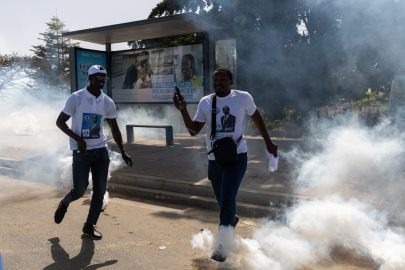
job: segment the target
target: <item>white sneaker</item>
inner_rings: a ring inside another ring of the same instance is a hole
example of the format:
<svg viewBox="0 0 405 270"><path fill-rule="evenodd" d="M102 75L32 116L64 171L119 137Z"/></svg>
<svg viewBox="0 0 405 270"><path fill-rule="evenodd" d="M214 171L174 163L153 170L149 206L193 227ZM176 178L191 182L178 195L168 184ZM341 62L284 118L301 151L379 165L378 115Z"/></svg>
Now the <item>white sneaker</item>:
<svg viewBox="0 0 405 270"><path fill-rule="evenodd" d="M220 244L219 246L214 252L211 257L211 259L212 259L219 262L224 262L226 260L226 256L224 254L224 249L222 245Z"/></svg>

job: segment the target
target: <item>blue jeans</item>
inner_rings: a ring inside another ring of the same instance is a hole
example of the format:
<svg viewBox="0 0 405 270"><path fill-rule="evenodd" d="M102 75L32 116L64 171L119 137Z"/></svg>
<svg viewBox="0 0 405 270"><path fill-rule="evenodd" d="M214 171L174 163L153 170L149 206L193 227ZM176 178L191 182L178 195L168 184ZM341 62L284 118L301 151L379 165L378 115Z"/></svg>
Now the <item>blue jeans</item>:
<svg viewBox="0 0 405 270"><path fill-rule="evenodd" d="M229 225L233 226L235 218L236 210L236 197L241 183L246 171L247 165L247 153L238 154L238 160L234 163L223 167L219 167L214 160L209 160L208 167L208 178L211 182L216 199L220 207L220 225L229 226Z"/></svg>
<svg viewBox="0 0 405 270"><path fill-rule="evenodd" d="M62 201L66 205L80 198L84 195L89 183L89 173L91 168L93 185L93 192L87 222L96 226L102 207L104 195L106 191L108 171L110 161L107 149L106 147L88 150L87 151L87 155L83 156L77 153L77 149L73 151L73 188L65 197Z"/></svg>

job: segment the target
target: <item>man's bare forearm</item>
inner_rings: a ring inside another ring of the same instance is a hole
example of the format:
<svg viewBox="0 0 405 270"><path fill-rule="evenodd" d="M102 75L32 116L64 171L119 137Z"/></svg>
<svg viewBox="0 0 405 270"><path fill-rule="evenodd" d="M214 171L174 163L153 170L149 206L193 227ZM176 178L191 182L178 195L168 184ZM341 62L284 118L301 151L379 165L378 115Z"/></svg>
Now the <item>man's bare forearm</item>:
<svg viewBox="0 0 405 270"><path fill-rule="evenodd" d="M119 129L117 130L112 131L112 135L114 140L119 148L122 154L123 153L125 152L125 150L123 146L123 145L122 135Z"/></svg>
<svg viewBox="0 0 405 270"><path fill-rule="evenodd" d="M193 136L197 135L199 131L196 123L194 120L192 120L187 110L187 108L186 108L182 110L181 109L181 113L185 123L185 125L187 128L190 135Z"/></svg>
<svg viewBox="0 0 405 270"><path fill-rule="evenodd" d="M262 136L265 142L266 146L267 147L268 147L273 144L267 131L264 121L262 117L258 111L257 110L253 116L252 114L252 119L254 122L256 127Z"/></svg>
<svg viewBox="0 0 405 270"><path fill-rule="evenodd" d="M260 118L259 122L257 127L265 142L266 146L267 147L272 144L273 144L269 135L267 131L267 129L264 122L262 118Z"/></svg>

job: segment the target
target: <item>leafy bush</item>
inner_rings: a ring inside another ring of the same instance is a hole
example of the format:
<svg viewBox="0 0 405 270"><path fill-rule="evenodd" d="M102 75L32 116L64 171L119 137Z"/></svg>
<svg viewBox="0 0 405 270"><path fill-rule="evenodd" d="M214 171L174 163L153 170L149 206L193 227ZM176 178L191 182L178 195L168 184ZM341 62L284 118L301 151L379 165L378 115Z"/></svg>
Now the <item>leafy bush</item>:
<svg viewBox="0 0 405 270"><path fill-rule="evenodd" d="M282 123L281 122L280 120L275 120L273 123L274 128L280 128Z"/></svg>
<svg viewBox="0 0 405 270"><path fill-rule="evenodd" d="M289 119L285 118L284 117L281 121L283 127L287 122L289 122Z"/></svg>
<svg viewBox="0 0 405 270"><path fill-rule="evenodd" d="M258 130L257 129L253 121L252 122L251 121L249 125L250 129L251 130L256 130L254 129Z"/></svg>
<svg viewBox="0 0 405 270"><path fill-rule="evenodd" d="M287 122L284 126L285 131L290 131L291 129L291 124Z"/></svg>
<svg viewBox="0 0 405 270"><path fill-rule="evenodd" d="M291 131L295 132L296 131L298 130L298 126L296 124L292 124L291 127Z"/></svg>
<svg viewBox="0 0 405 270"><path fill-rule="evenodd" d="M263 117L265 114L265 112L263 108L257 107L257 109L261 115Z"/></svg>
<svg viewBox="0 0 405 270"><path fill-rule="evenodd" d="M268 122L266 125L266 129L269 130L273 130L273 126L274 128L273 123L269 122Z"/></svg>

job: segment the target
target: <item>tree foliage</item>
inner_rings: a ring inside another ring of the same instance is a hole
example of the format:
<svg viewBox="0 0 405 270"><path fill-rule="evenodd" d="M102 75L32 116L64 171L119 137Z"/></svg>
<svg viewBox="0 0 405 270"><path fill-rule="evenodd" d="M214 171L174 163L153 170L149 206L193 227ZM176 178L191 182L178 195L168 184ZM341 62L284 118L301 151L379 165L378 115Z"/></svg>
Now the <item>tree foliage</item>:
<svg viewBox="0 0 405 270"><path fill-rule="evenodd" d="M16 89L25 90L34 90L38 89L35 82L34 76L34 72L32 68L32 58L28 56L21 56L16 53L0 55L0 99L5 99L11 93L9 92Z"/></svg>
<svg viewBox="0 0 405 270"><path fill-rule="evenodd" d="M45 85L65 90L69 88L69 79L70 75L69 70L69 47L79 47L79 43L72 42L70 39L62 37L62 33L69 30L64 29L65 25L57 16L52 17L50 22L46 23L48 27L44 33L40 33L40 40L44 42L41 45L33 46L31 50L34 54L32 61L33 66L36 71L36 77Z"/></svg>

